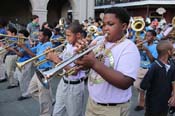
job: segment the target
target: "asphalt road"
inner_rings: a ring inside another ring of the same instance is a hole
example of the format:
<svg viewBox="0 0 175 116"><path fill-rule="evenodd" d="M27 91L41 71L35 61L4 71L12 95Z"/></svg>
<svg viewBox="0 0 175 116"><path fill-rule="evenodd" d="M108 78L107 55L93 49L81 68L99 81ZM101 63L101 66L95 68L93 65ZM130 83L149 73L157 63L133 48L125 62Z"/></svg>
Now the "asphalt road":
<svg viewBox="0 0 175 116"><path fill-rule="evenodd" d="M0 116L39 116L39 106L38 102L37 102L33 99L32 98L21 101L17 101L17 99L20 95L19 87L11 89L6 89L7 85L8 87L8 82L3 82L5 83L0 83ZM134 107L136 106L137 102L137 93L135 89L133 89L133 96L131 101L130 116L142 116L144 115L144 111L140 111L138 112L134 111ZM55 78L56 79L52 79L51 84L52 82L53 94L55 95L57 85L59 81L59 79Z"/></svg>

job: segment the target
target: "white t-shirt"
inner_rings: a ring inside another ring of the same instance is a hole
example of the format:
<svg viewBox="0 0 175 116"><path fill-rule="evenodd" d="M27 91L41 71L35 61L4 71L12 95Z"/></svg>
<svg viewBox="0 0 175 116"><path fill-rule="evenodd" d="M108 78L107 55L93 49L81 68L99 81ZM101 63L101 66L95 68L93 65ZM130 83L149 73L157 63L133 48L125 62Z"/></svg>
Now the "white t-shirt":
<svg viewBox="0 0 175 116"><path fill-rule="evenodd" d="M63 52L59 57L63 59L64 60L68 59L74 55L75 53L75 47L74 47L70 44L68 43L65 48ZM77 80L85 77L86 76L85 71L80 71L76 74L78 75L71 75L67 77L63 77L66 78L68 80ZM72 67L76 65L74 63L70 63L72 64L70 64L68 65Z"/></svg>
<svg viewBox="0 0 175 116"><path fill-rule="evenodd" d="M109 67L109 66L113 68L114 70L119 71L125 75L134 79L134 81L137 77L138 70L140 65L140 55L138 50L135 44L131 41L127 39L125 39L125 40L112 48L110 53L108 54L113 54L105 58L105 65ZM131 91L131 87L126 90L123 90L116 87L112 85L106 81L99 75L93 70L91 70L89 74L88 86L89 92L90 97L96 102L101 103L121 103L126 102L130 99L132 95ZM105 48L110 48L114 44L116 43L109 43L109 42L105 44ZM114 59L114 63L113 61Z"/></svg>
<svg viewBox="0 0 175 116"><path fill-rule="evenodd" d="M170 68L170 65L169 64L165 64L166 71L167 73Z"/></svg>

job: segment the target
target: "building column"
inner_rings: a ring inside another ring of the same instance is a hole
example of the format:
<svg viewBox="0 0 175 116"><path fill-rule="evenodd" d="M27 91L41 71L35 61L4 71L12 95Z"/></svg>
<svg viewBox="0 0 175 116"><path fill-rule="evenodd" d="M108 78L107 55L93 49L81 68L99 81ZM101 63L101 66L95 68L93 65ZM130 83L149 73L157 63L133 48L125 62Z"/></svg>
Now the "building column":
<svg viewBox="0 0 175 116"><path fill-rule="evenodd" d="M72 10L73 20L79 20L80 22L80 23L86 19L88 19L90 17L94 18L94 0L70 0L71 6L72 6Z"/></svg>
<svg viewBox="0 0 175 116"><path fill-rule="evenodd" d="M87 0L87 18L92 17L90 18L94 18L95 14L94 5L95 7L95 0Z"/></svg>
<svg viewBox="0 0 175 116"><path fill-rule="evenodd" d="M43 9L33 9L32 12L33 15L35 15L39 16L39 21L40 27L43 23L44 22L48 21L47 20L47 10Z"/></svg>
<svg viewBox="0 0 175 116"><path fill-rule="evenodd" d="M39 17L39 24L42 25L44 21L45 23L47 20L47 5L49 1L50 0L30 0L32 7L32 14L34 15L38 15Z"/></svg>

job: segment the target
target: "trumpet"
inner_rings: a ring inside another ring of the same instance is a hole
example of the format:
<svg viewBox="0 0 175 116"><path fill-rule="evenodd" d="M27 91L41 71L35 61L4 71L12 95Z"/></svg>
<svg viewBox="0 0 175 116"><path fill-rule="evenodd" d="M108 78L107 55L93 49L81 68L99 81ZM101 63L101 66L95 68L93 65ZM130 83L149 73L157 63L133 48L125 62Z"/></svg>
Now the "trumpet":
<svg viewBox="0 0 175 116"><path fill-rule="evenodd" d="M60 38L50 39L51 42L57 42L64 43L65 40L67 40L63 37L58 37Z"/></svg>
<svg viewBox="0 0 175 116"><path fill-rule="evenodd" d="M97 40L97 44L95 45L86 47L89 48L84 50L83 51L82 53L78 53L69 58L64 61L62 61L52 69L47 71L42 72L38 70L36 72L38 78L41 82L43 85L43 86L47 88L48 86L48 78L50 78L55 75L62 69L66 66L73 62L79 58L85 55L90 52L94 49L103 44L104 43L104 39L99 39L101 40ZM73 71L73 69L70 69L69 72L70 73L74 72ZM62 76L66 74L69 74L66 72L60 75ZM104 38L106 38L108 34L105 34Z"/></svg>
<svg viewBox="0 0 175 116"><path fill-rule="evenodd" d="M66 45L67 42L64 43L60 45L45 52L44 53L29 59L30 60L27 60L23 62L16 62L16 64L19 70L23 70L21 69L27 64L36 60L40 57L45 55L52 51L54 51ZM42 62L43 62L43 61L42 60ZM45 62L45 61L44 60L44 62ZM40 61L40 63L41 63L41 62ZM39 64L38 63L38 65L39 65Z"/></svg>
<svg viewBox="0 0 175 116"><path fill-rule="evenodd" d="M25 39L29 39L27 37L19 36L12 36L4 34L0 34L0 36L5 37L12 38Z"/></svg>

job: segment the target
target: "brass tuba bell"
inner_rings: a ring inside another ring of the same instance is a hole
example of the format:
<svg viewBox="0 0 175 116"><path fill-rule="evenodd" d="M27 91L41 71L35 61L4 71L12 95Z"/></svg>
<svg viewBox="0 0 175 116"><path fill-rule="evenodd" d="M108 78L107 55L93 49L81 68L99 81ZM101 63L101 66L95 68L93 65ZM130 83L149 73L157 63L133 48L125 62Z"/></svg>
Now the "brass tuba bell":
<svg viewBox="0 0 175 116"><path fill-rule="evenodd" d="M87 31L88 33L92 33L92 34L96 33L98 29L97 28L96 26L92 25L90 26L88 26Z"/></svg>
<svg viewBox="0 0 175 116"><path fill-rule="evenodd" d="M145 25L144 19L141 17L134 17L134 19L132 23L131 22L131 27L135 32L136 30L136 37L138 37L141 31L144 29Z"/></svg>

